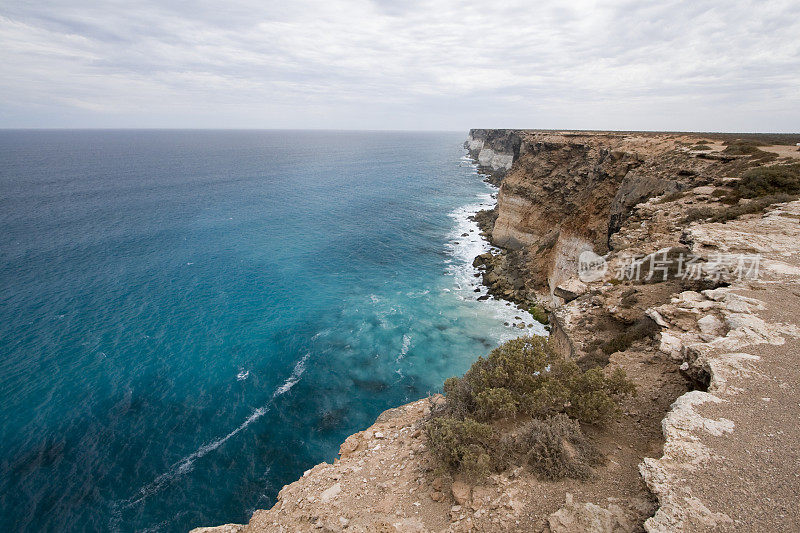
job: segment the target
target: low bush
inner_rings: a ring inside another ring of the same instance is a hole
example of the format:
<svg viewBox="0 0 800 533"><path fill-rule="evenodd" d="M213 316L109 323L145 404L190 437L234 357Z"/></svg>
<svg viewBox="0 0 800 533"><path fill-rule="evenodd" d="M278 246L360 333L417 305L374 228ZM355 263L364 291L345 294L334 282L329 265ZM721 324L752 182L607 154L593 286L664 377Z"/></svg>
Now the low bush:
<svg viewBox="0 0 800 533"><path fill-rule="evenodd" d="M637 290L633 288L629 288L621 294L620 305L624 308L630 308L638 302L638 297L636 296Z"/></svg>
<svg viewBox="0 0 800 533"><path fill-rule="evenodd" d="M521 414L541 418L563 412L586 423L601 423L614 416L614 409L609 409L619 397L633 392L633 386L620 371L607 376L598 368L583 372L574 361L569 361L553 352L544 337L521 337L507 342L491 352L487 358L479 358L462 378L449 378L444 387L448 409L452 415L486 421L508 418Z"/></svg>
<svg viewBox="0 0 800 533"><path fill-rule="evenodd" d="M577 363L581 369L587 370L595 367L602 368L609 364L610 360L610 355L605 353L599 348L580 357L577 361Z"/></svg>
<svg viewBox="0 0 800 533"><path fill-rule="evenodd" d="M677 191L665 195L657 201L658 204L662 204L672 202L682 198L688 194L684 191Z"/></svg>
<svg viewBox="0 0 800 533"><path fill-rule="evenodd" d="M722 152L723 154L737 156L750 156L750 160L766 162L778 158L777 154L759 149L756 143L754 143L743 141L729 143Z"/></svg>
<svg viewBox="0 0 800 533"><path fill-rule="evenodd" d="M703 206L689 209L684 219L687 224L697 220L707 220L713 222L727 222L743 215L762 212L770 206L775 204L794 200L800 197L800 163L793 164L761 166L745 171L739 180L731 184L731 189L715 189L712 195L728 207ZM751 201L742 202L743 198Z"/></svg>
<svg viewBox="0 0 800 533"><path fill-rule="evenodd" d="M443 384L447 402L432 413L425 427L431 452L443 470L475 479L507 467L511 457L523 458L543 479L555 479L566 476L579 477L586 475L595 456L578 423L602 424L620 413L619 400L625 396L635 394L635 387L620 368L608 373L597 367L584 371L573 361L566 360L551 349L546 338L533 336L510 340L491 352L488 357L478 359L462 378L450 378ZM517 437L503 437L496 424L502 420L516 422L532 419Z"/></svg>
<svg viewBox="0 0 800 533"><path fill-rule="evenodd" d="M544 325L548 325L549 321L548 313L543 309L537 305L529 307L529 312L535 320L539 322Z"/></svg>
<svg viewBox="0 0 800 533"><path fill-rule="evenodd" d="M733 194L741 198L753 198L783 194L796 195L800 194L800 163L786 165L763 166L748 170L744 173L739 181L734 184Z"/></svg>
<svg viewBox="0 0 800 533"><path fill-rule="evenodd" d="M548 480L558 480L566 477L581 479L587 479L592 471L592 467L600 462L601 456L596 448L583 433L578 422L562 414L542 420L534 419L523 429L518 440L520 449L526 450L525 457L527 463L540 478Z"/></svg>
<svg viewBox="0 0 800 533"><path fill-rule="evenodd" d="M457 471L470 478L483 478L500 466L495 462L497 455L493 449L499 444L494 442L495 433L491 426L471 419L460 419L444 416L432 418L427 424L425 428L431 452L438 460L445 471Z"/></svg>
<svg viewBox="0 0 800 533"><path fill-rule="evenodd" d="M772 205L779 203L783 203L797 199L797 195L785 194L776 194L774 195L766 196L755 198L747 202L739 202L731 206L714 208L710 206L699 207L688 210L684 220L688 223L698 220L706 220L710 222L718 222L723 223L737 218L744 215L758 213L762 212Z"/></svg>
<svg viewBox="0 0 800 533"><path fill-rule="evenodd" d="M716 208L709 206L703 206L688 209L684 218L684 223L690 223L695 221L700 220L708 219L712 217L717 213L721 211L721 208Z"/></svg>
<svg viewBox="0 0 800 533"><path fill-rule="evenodd" d="M602 368L595 367L583 372L577 372L570 382L569 387L571 391L569 403L565 410L566 414L580 421L591 423L603 423L614 418L620 414L619 399L623 397L636 394L635 386L627 377L624 371L618 368L609 375L605 374Z"/></svg>

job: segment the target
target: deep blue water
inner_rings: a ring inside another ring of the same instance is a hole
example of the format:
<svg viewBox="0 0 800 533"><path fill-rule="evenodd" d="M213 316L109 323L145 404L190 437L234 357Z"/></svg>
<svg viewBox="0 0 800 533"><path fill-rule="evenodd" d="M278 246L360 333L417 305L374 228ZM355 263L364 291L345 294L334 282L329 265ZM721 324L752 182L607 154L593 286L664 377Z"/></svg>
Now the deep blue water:
<svg viewBox="0 0 800 533"><path fill-rule="evenodd" d="M502 325L519 313L499 302L477 302L470 260L485 248L465 216L491 192L463 159L463 133L129 131L2 131L0 147L0 531L184 531L194 526L246 521L254 509L270 507L280 487L317 462L333 460L344 437L369 425L382 410L426 395L517 330Z"/></svg>

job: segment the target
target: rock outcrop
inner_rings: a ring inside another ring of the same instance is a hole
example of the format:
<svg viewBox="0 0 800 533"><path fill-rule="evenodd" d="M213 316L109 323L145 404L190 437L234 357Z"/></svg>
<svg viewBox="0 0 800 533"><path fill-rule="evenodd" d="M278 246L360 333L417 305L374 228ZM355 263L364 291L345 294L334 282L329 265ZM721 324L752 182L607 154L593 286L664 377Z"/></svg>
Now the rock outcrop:
<svg viewBox="0 0 800 533"><path fill-rule="evenodd" d="M478 163L479 171L485 174L490 182L497 185L511 168L519 153L522 141L520 132L516 130L487 129L471 129L465 145L470 155Z"/></svg>
<svg viewBox="0 0 800 533"><path fill-rule="evenodd" d="M514 151L513 167L505 173L501 181L493 227L487 232L494 244L504 249L507 257L487 265L483 281L494 294L520 303L538 301L551 308L564 302L554 293L557 287L577 276L577 256L583 251L589 250L601 256L612 250L611 239L620 229L635 206L651 198L710 184L723 177L740 171L753 163L740 159L725 161L700 157L685 147L697 139L689 135L598 132L508 131L473 130L470 143L476 147L492 140L502 146L511 146L507 139L519 139L519 148Z"/></svg>

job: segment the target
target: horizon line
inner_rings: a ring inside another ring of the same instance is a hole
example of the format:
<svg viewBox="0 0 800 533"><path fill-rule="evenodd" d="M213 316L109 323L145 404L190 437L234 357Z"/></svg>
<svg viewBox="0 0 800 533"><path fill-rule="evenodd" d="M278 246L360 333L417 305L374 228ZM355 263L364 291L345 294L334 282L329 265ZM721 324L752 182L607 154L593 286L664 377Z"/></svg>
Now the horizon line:
<svg viewBox="0 0 800 533"><path fill-rule="evenodd" d="M792 132L770 131L738 131L708 130L704 131L696 130L658 130L610 129L578 128L534 128L512 127L477 127L462 129L389 129L367 128L363 129L355 128L256 128L208 127L177 127L173 128L167 127L0 127L0 131L4 132L19 131L178 131L260 131L305 131L328 132L390 132L427 133L459 133L476 129L493 130L512 130L536 132L565 132L612 133L651 133L674 134L760 134L783 135L800 135L800 131Z"/></svg>

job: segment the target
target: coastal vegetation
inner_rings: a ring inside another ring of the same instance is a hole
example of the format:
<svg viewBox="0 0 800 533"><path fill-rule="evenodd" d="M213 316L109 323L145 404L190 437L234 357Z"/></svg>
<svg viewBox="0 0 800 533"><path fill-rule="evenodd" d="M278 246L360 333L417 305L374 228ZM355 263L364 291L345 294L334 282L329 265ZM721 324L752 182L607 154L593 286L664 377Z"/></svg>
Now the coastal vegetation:
<svg viewBox="0 0 800 533"><path fill-rule="evenodd" d="M620 368L609 372L597 367L584 371L574 362L556 353L551 347L547 338L532 336L511 340L492 351L486 358L479 358L462 378L449 378L443 387L447 402L432 413L425 426L430 448L441 469L475 479L506 468L511 464L526 464L543 479L556 479L564 477L585 477L601 458L581 428L581 424L602 425L620 414L619 402L623 397L635 394L635 387Z"/></svg>
<svg viewBox="0 0 800 533"><path fill-rule="evenodd" d="M741 179L734 185L734 194L741 198L753 198L781 194L796 195L800 194L800 163L785 165L762 166L748 170L743 174Z"/></svg>
<svg viewBox="0 0 800 533"><path fill-rule="evenodd" d="M549 325L549 320L548 313L544 309L537 305L533 305L529 309L530 314L535 320L544 325Z"/></svg>
<svg viewBox="0 0 800 533"><path fill-rule="evenodd" d="M639 340L651 337L657 333L660 329L656 323L648 317L644 316L629 327L602 345L601 349L604 355L608 356L616 352L621 352L626 350L634 343ZM622 304L624 305L628 295L623 300Z"/></svg>
<svg viewBox="0 0 800 533"><path fill-rule="evenodd" d="M743 215L762 212L771 205L796 200L800 195L800 164L795 164L760 166L747 170L741 176L727 191L715 190L714 194L724 206L719 207L703 206L689 209L686 214L685 221L708 220L712 222L725 222L739 217Z"/></svg>
<svg viewBox="0 0 800 533"><path fill-rule="evenodd" d="M773 160L779 157L775 153L764 151L757 147L762 144L760 143L752 141L736 140L738 141L728 142L726 148L721 152L726 155L739 156L750 156L750 160L765 162Z"/></svg>

